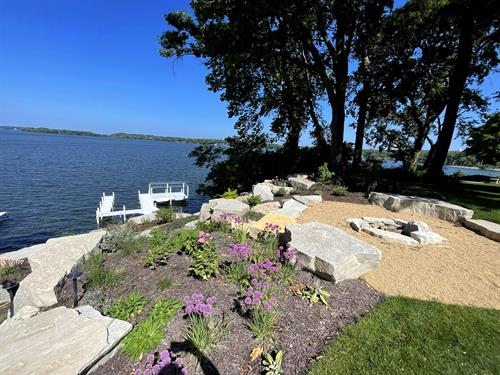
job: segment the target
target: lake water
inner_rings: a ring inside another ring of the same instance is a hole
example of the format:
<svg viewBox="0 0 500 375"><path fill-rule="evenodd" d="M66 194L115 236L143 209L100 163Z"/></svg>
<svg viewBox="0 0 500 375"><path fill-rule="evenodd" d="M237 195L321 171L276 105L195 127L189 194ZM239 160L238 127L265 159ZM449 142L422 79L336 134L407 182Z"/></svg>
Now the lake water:
<svg viewBox="0 0 500 375"><path fill-rule="evenodd" d="M45 241L49 238L69 233L82 233L96 228L95 211L103 192L110 194L114 191L116 196L115 207L139 208L138 190L147 191L148 183L158 181L186 181L190 187L190 196L185 205L179 204L174 207L177 211L195 213L207 198L196 193L196 188L205 178L207 170L193 165L193 160L187 156L196 145L192 144L77 136L56 135L0 129L0 211L8 211L8 218L0 223L0 253L17 249Z"/></svg>
<svg viewBox="0 0 500 375"><path fill-rule="evenodd" d="M196 188L205 178L207 169L195 167L188 155L195 145L189 144L93 137L71 136L24 132L0 129L0 211L8 211L9 217L0 223L0 253L43 242L49 238L70 233L80 233L96 228L95 211L102 193L116 193L116 207L139 208L137 191L146 191L149 182L182 180L190 184L190 197L185 205L175 205L176 210L191 213L196 212L207 198L196 194ZM467 174L485 174L493 176L500 176L498 171L467 169L445 166L445 172L451 174L459 170Z"/></svg>

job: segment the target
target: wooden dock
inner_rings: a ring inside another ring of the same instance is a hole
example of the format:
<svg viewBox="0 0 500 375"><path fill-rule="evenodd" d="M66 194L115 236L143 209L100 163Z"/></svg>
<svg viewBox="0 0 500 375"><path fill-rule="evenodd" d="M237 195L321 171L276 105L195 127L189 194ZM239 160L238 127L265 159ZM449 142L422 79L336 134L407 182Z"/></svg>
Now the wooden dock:
<svg viewBox="0 0 500 375"><path fill-rule="evenodd" d="M141 215L152 214L158 210L157 204L166 203L172 204L175 201L183 201L189 198L189 186L184 182L155 182L149 184L147 193L142 193L138 190L138 196L140 205L140 209L126 209L124 204L121 210L114 210L115 198L115 192L110 195L103 194L100 201L99 206L96 210L96 217L97 225L100 226L104 218L109 217L121 217L125 221L129 215Z"/></svg>

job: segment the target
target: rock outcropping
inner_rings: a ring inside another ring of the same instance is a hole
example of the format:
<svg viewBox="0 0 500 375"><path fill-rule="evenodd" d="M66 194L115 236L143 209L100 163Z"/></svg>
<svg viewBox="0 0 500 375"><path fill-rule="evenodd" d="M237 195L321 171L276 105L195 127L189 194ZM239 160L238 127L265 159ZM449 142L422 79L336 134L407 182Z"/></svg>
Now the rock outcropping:
<svg viewBox="0 0 500 375"><path fill-rule="evenodd" d="M296 248L300 258L303 268L314 273L323 278L337 282L347 279L351 279L356 278L378 265L381 259L381 253L377 248L347 234L341 230L326 224L320 223L312 222L304 224L292 224L286 226L285 239L290 242L292 246Z"/></svg>
<svg viewBox="0 0 500 375"><path fill-rule="evenodd" d="M369 197L370 203L378 205L395 212L412 213L439 218L440 219L452 222L461 222L465 219L471 219L474 212L469 209L443 201L435 199L412 196L374 192L372 192Z"/></svg>

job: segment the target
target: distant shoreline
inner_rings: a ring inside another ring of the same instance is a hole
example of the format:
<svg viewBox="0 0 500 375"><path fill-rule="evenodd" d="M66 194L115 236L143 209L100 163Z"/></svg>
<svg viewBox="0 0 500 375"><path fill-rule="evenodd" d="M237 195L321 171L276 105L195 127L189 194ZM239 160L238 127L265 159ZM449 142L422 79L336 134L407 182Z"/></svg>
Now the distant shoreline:
<svg viewBox="0 0 500 375"><path fill-rule="evenodd" d="M468 166L450 165L446 165L444 166L451 167L460 168L464 169L479 170L487 170L500 172L500 169L496 168L484 168Z"/></svg>
<svg viewBox="0 0 500 375"><path fill-rule="evenodd" d="M225 141L220 139L198 138L172 137L170 136L162 136L142 134L121 133L105 134L96 133L88 131L84 131L63 129L54 129L42 127L32 127L10 126L0 126L0 129L17 129L24 132L66 135L85 136L114 138L147 140L156 141L182 143L208 144L225 143Z"/></svg>

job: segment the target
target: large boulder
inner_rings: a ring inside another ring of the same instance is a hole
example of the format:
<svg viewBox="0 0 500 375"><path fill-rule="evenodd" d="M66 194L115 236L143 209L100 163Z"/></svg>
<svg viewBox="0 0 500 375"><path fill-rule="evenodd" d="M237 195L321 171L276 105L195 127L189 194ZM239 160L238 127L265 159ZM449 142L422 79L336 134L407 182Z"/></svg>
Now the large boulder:
<svg viewBox="0 0 500 375"><path fill-rule="evenodd" d="M274 199L274 195L272 191L272 185L267 183L260 183L255 185L254 184L252 192L254 196L260 196L261 200L264 202L268 201L272 201Z"/></svg>
<svg viewBox="0 0 500 375"><path fill-rule="evenodd" d="M471 219L473 215L473 211L460 206L436 199L385 193L371 192L369 198L370 202L383 207L394 212L411 213L434 217L451 222L460 222L466 219Z"/></svg>
<svg viewBox="0 0 500 375"><path fill-rule="evenodd" d="M302 176L299 177L290 177L289 176L288 181L293 188L294 190L299 191L304 190L308 190L313 186L316 184L312 181Z"/></svg>
<svg viewBox="0 0 500 375"><path fill-rule="evenodd" d="M298 202L308 206L319 204L322 202L322 197L319 195L294 195L293 198L294 200L298 201Z"/></svg>
<svg viewBox="0 0 500 375"><path fill-rule="evenodd" d="M377 248L347 234L341 230L332 226L326 224L314 222L303 224L292 224L286 226L285 239L290 242L292 246L296 248L301 260L302 267L307 270L314 273L323 278L337 282L347 279L351 279L356 278L378 265L381 258L381 253Z"/></svg>
<svg viewBox="0 0 500 375"><path fill-rule="evenodd" d="M277 209L281 208L281 206L280 202L274 201L272 202L268 202L257 205L253 208L253 212L254 211L261 214L266 215L271 212Z"/></svg>
<svg viewBox="0 0 500 375"><path fill-rule="evenodd" d="M103 316L96 310L89 306L82 306L76 309L71 309L61 306L38 314L35 308L29 307L23 309L11 319L4 322L0 328L0 374L59 374L63 375L87 373L100 359L107 355L132 328L131 323ZM29 308L29 314L24 312Z"/></svg>
<svg viewBox="0 0 500 375"><path fill-rule="evenodd" d="M484 220L478 220L466 219L463 224L466 227L490 239L495 241L500 242L500 226L499 224Z"/></svg>
<svg viewBox="0 0 500 375"><path fill-rule="evenodd" d="M284 202L282 208L276 210L271 212L273 213L290 217L296 219L306 208L307 210L307 206L293 199L291 199Z"/></svg>
<svg viewBox="0 0 500 375"><path fill-rule="evenodd" d="M213 199L208 201L208 206L202 207L202 211L204 219L208 214L210 220L220 220L223 214L227 214L231 215L240 216L244 215L249 209L249 205L245 203L235 199L217 198L219 199ZM202 221L201 218L201 213L200 216L200 221Z"/></svg>

